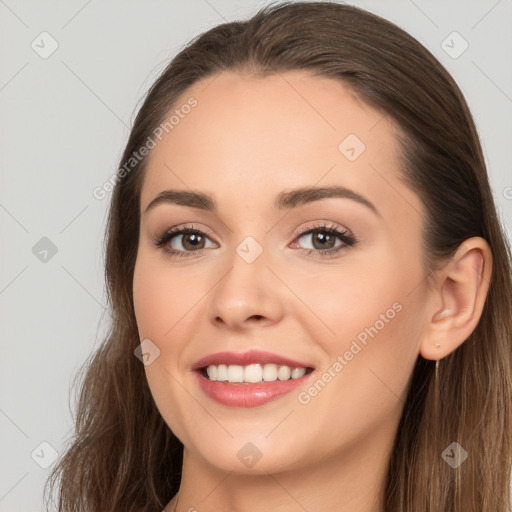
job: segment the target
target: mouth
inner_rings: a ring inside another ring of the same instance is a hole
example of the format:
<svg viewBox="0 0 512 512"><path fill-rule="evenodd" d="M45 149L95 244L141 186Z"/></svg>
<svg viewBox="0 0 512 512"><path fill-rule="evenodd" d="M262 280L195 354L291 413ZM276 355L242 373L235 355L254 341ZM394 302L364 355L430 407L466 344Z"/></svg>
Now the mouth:
<svg viewBox="0 0 512 512"><path fill-rule="evenodd" d="M294 395L292 392L308 385L315 374L315 367L303 361L294 360L284 356L267 352L255 350L251 350L243 353L237 352L221 352L209 355L196 362L191 368L196 377L196 383L206 396L221 405L231 407L249 407L262 406L279 398L283 400Z"/></svg>

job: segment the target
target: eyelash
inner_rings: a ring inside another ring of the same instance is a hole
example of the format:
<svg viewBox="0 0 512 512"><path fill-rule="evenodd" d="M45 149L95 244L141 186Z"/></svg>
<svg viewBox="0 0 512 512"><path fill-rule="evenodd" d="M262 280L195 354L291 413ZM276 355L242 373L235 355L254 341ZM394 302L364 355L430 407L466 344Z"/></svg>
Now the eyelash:
<svg viewBox="0 0 512 512"><path fill-rule="evenodd" d="M302 249L302 251L307 251L307 255L314 253L321 255L316 257L321 257L325 255L332 257L341 251L346 250L357 243L357 239L347 231L341 230L333 225L320 224L315 226L305 228L299 231L295 239L299 239L309 234L317 232L321 232L336 236L344 243L340 246L326 250L312 249ZM181 227L173 228L165 232L155 240L154 244L166 254L171 257L177 256L182 257L188 257L195 253L201 253L205 248L192 251L179 251L167 248L166 244L176 236L183 234L195 234L207 236L209 238L208 234L198 229L192 225Z"/></svg>

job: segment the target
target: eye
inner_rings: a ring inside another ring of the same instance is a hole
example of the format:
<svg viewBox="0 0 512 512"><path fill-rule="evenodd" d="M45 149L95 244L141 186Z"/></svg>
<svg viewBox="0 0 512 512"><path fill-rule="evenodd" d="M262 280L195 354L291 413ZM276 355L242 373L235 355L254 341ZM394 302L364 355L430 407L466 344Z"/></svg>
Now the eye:
<svg viewBox="0 0 512 512"><path fill-rule="evenodd" d="M300 232L296 240L304 238L313 245L313 249L302 249L308 255L312 254L332 256L355 245L357 242L356 238L346 230L341 230L331 225L321 224L316 226L306 228ZM336 239L342 241L336 246Z"/></svg>
<svg viewBox="0 0 512 512"><path fill-rule="evenodd" d="M157 238L154 244L165 253L171 256L190 256L194 253L200 252L205 248L204 243L208 238L207 234L192 225L177 228L173 228L167 231ZM181 245L185 250L176 249L176 247L172 247L175 241L174 245ZM169 242L171 242L171 248L169 248Z"/></svg>

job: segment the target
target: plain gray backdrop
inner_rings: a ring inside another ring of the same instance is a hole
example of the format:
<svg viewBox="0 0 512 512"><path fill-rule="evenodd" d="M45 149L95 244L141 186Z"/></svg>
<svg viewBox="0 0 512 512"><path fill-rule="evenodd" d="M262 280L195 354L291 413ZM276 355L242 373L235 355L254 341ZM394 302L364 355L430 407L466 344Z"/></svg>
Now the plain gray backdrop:
<svg viewBox="0 0 512 512"><path fill-rule="evenodd" d="M85 1L48 2L0 0L0 317L1 339L0 380L0 512L34 512L42 510L42 489L55 457L71 434L74 403L69 387L80 366L101 341L110 317L105 308L102 244L109 197L98 201L91 193L115 172L135 114L145 92L172 57L194 36L220 23L248 17L268 2L220 0ZM458 82L475 117L482 140L496 202L510 241L512 229L512 0L437 1L427 0L377 0L352 2L397 23L430 49Z"/></svg>

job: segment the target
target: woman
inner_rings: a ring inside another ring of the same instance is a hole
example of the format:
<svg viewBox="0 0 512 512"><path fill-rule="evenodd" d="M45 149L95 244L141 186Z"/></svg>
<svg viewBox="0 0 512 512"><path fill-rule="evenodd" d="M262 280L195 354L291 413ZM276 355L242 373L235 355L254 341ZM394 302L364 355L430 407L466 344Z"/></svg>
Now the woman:
<svg viewBox="0 0 512 512"><path fill-rule="evenodd" d="M113 319L108 337L88 365L80 400L74 441L51 475L52 487L59 476L59 510L74 511L314 511L506 511L510 505L512 348L511 257L497 214L475 125L459 88L437 60L411 36L389 22L358 8L329 2L284 2L261 9L250 21L221 24L195 39L173 59L149 92L137 116L120 165L108 219L106 274Z"/></svg>

